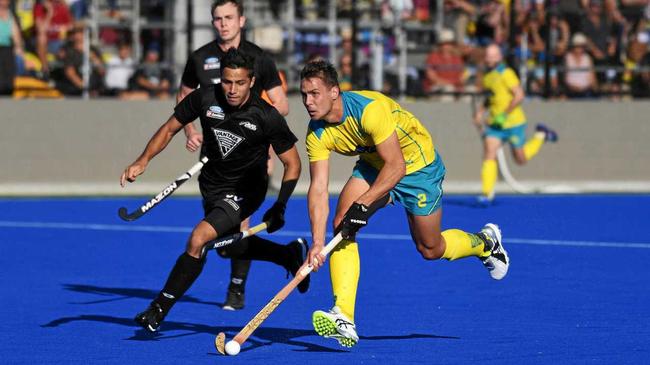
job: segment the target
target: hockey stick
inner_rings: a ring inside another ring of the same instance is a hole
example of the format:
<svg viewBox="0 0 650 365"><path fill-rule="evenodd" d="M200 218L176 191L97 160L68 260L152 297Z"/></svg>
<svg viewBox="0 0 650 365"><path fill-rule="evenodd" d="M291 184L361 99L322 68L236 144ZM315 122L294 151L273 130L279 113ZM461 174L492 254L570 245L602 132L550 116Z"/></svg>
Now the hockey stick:
<svg viewBox="0 0 650 365"><path fill-rule="evenodd" d="M209 158L204 156L186 172L180 176L174 181L155 196L144 204L137 210L129 214L126 207L119 208L118 213L120 218L126 221L132 221L139 218L174 192L184 183L188 180L203 167Z"/></svg>
<svg viewBox="0 0 650 365"><path fill-rule="evenodd" d="M535 193L539 192L534 189L530 187L523 185L515 179L511 173L507 163L506 157L502 147L500 147L497 152L497 161L501 175L503 179L515 192L523 194Z"/></svg>
<svg viewBox="0 0 650 365"><path fill-rule="evenodd" d="M293 279L273 297L270 302L257 313L248 323L229 343L234 341L236 350L232 355L236 355L239 351L240 347L252 334L271 314L287 297L306 276L310 274L313 269L313 265L303 265L298 271ZM338 233L323 249L320 253L326 256L335 248L342 239L342 234ZM222 354L226 354L225 333L220 332L215 339L215 346L218 352Z"/></svg>
<svg viewBox="0 0 650 365"><path fill-rule="evenodd" d="M223 237L221 237L207 243L203 248L201 255L201 258L205 256L209 250L215 249L237 243L243 239L256 234L267 229L269 223L263 222L246 230L239 232Z"/></svg>

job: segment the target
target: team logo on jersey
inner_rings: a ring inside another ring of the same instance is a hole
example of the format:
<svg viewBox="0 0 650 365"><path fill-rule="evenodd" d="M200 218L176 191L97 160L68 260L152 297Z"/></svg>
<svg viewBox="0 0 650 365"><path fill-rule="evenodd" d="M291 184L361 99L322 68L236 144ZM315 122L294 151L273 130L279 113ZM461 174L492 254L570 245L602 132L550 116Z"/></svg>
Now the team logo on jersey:
<svg viewBox="0 0 650 365"><path fill-rule="evenodd" d="M218 58L214 57L209 57L204 60L204 64L203 66L204 70L210 70L219 69L220 67L220 61Z"/></svg>
<svg viewBox="0 0 650 365"><path fill-rule="evenodd" d="M236 146L240 144L244 139L244 138L229 131L224 130L216 128L212 128L219 146L221 154L224 159L234 150Z"/></svg>
<svg viewBox="0 0 650 365"><path fill-rule="evenodd" d="M225 118L225 114L220 106L210 106L205 115L209 118L215 119L219 119L223 120Z"/></svg>
<svg viewBox="0 0 650 365"><path fill-rule="evenodd" d="M244 122L240 122L239 125L244 127L253 131L255 131L257 130L257 126L252 123L248 121L242 121Z"/></svg>

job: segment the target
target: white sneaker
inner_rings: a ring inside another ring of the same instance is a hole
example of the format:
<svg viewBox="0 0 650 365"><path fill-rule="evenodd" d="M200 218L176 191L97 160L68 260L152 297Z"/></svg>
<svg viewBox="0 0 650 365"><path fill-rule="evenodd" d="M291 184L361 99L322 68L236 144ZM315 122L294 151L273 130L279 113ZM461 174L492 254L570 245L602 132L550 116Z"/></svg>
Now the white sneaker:
<svg viewBox="0 0 650 365"><path fill-rule="evenodd" d="M496 224L488 223L483 228L481 232L485 238L491 242L492 246L490 256L481 259L481 260L490 273L491 277L496 280L501 280L507 273L510 262L508 255L502 244L502 237L500 229Z"/></svg>
<svg viewBox="0 0 650 365"><path fill-rule="evenodd" d="M336 305L328 312L318 310L313 313L312 320L315 331L320 335L326 338L333 338L337 340L341 346L348 347L354 346L359 340L356 330L355 324L344 315Z"/></svg>

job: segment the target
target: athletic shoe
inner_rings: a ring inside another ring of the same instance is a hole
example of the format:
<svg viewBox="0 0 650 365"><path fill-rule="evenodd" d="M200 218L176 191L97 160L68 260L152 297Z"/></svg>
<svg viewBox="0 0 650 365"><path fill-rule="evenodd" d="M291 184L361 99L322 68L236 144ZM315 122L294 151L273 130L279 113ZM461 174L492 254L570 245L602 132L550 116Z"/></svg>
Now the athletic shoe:
<svg viewBox="0 0 650 365"><path fill-rule="evenodd" d="M494 192L490 193L492 194L486 195L479 195L477 198L477 202L479 206L485 207L490 206L493 204L495 196Z"/></svg>
<svg viewBox="0 0 650 365"><path fill-rule="evenodd" d="M151 332L156 332L159 327L165 316L164 312L158 303L152 302L146 310L136 315L135 319L134 317L135 322L145 329Z"/></svg>
<svg viewBox="0 0 650 365"><path fill-rule="evenodd" d="M318 310L314 312L312 316L313 325L316 332L321 336L328 338L333 338L337 340L341 346L350 347L356 345L359 340L356 330L355 324L344 315L336 305L328 312Z"/></svg>
<svg viewBox="0 0 650 365"><path fill-rule="evenodd" d="M489 244L490 256L481 259L481 260L490 273L491 277L496 280L501 280L507 273L510 262L508 255L502 244L502 237L500 229L496 224L487 223L479 233L484 239L486 244Z"/></svg>
<svg viewBox="0 0 650 365"><path fill-rule="evenodd" d="M540 123L539 122L536 126L536 131L545 133L545 141L550 142L557 142L558 140L558 135L555 130L552 129L544 124Z"/></svg>
<svg viewBox="0 0 650 365"><path fill-rule="evenodd" d="M287 246L290 252L289 261L287 266L285 266L288 271L295 277L298 271L306 260L309 249L307 241L303 238L299 238L287 244ZM297 286L299 292L304 293L308 291L310 284L310 275L307 275Z"/></svg>
<svg viewBox="0 0 650 365"><path fill-rule="evenodd" d="M240 310L244 308L244 298L245 300L244 292L236 290L229 288L227 294L226 301L222 307L223 310L227 310L231 311Z"/></svg>

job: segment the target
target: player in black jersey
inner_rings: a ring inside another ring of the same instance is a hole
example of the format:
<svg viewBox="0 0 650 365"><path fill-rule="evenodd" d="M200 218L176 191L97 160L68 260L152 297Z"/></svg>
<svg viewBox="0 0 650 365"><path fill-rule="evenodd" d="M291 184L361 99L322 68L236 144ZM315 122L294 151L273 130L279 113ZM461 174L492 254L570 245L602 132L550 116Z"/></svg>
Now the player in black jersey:
<svg viewBox="0 0 650 365"><path fill-rule="evenodd" d="M151 159L165 148L176 133L193 120L200 118L203 134L203 151L209 159L199 175L199 186L203 198L204 218L194 228L187 242L186 249L176 262L163 289L145 311L135 316L135 321L147 330L154 332L177 300L186 292L201 272L206 259L202 253L204 245L217 237L234 233L239 230L241 221L257 210L265 199L268 181L266 168L269 146L273 147L284 167L282 184L276 202L264 215L264 221L269 222L268 233L280 229L284 224L284 213L286 204L294 189L300 174L300 160L295 144L297 139L276 109L259 98L251 89L255 82L253 60L235 49L230 49L222 60L222 81L220 86L203 87L192 92L175 107L173 115L160 128L149 141L144 151L121 175L121 184L132 182L143 172ZM219 249L219 254L224 257L236 257L245 259L270 261L284 267L294 275L304 262L308 248L304 240L294 241L287 245L281 245L256 236L252 236L236 244ZM309 285L307 278L298 286L299 292L306 292Z"/></svg>
<svg viewBox="0 0 650 365"><path fill-rule="evenodd" d="M228 49L235 48L244 53L255 58L255 82L252 89L253 94L259 95L265 91L274 107L283 115L287 115L289 110L287 97L282 87L282 82L278 75L276 66L272 59L257 45L242 39L242 29L246 20L242 2L237 0L216 0L211 7L211 13L213 17L213 25L218 34L217 40L208 43L193 52L188 59L181 79L181 83L177 98L177 104L199 86L203 88L220 83L222 59ZM231 277L224 309L233 310L243 308L245 284L251 264L250 260L232 259L231 264ZM196 130L191 122L184 126L186 138L186 148L192 152L198 150L203 140L203 134ZM246 229L248 225L248 220L243 220L242 229ZM269 172L272 167L273 160L269 160Z"/></svg>

